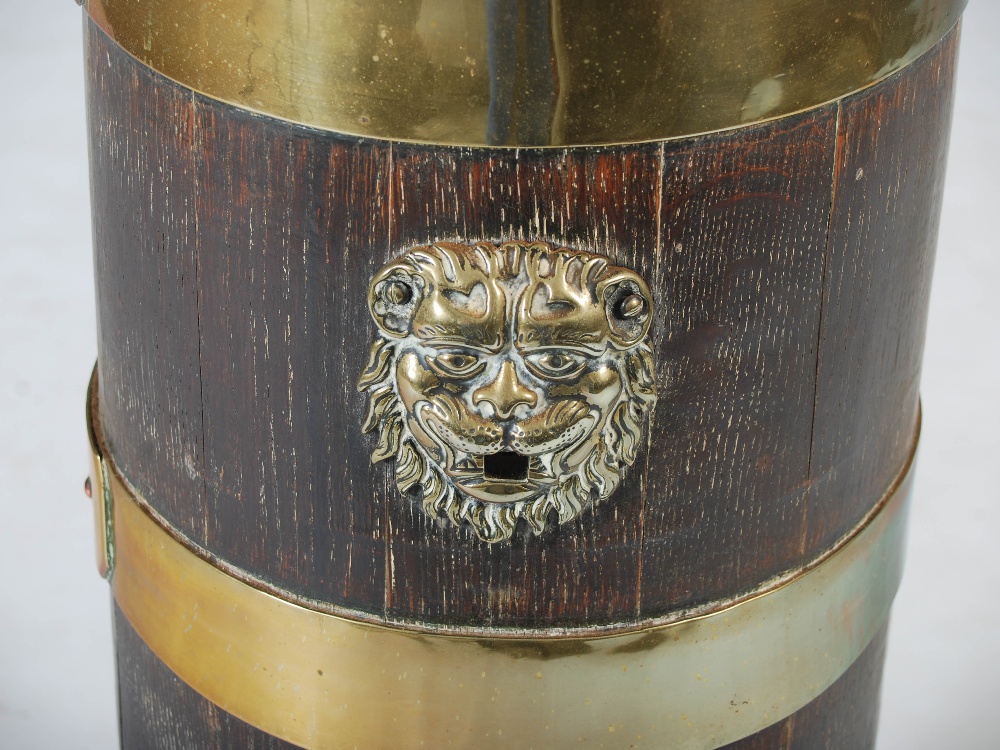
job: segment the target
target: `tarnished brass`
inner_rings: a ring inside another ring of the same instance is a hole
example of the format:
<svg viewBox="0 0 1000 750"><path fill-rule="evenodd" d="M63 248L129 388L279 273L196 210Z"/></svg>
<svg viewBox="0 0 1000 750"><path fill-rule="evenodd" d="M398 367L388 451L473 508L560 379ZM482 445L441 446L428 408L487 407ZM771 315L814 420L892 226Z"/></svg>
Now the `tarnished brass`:
<svg viewBox="0 0 1000 750"><path fill-rule="evenodd" d="M927 51L955 25L967 0L628 0L535 0L525 3L490 0L280 0L86 0L88 15L134 57L186 86L225 102L317 127L373 137L452 144L526 146L617 143L686 136L774 118L819 105L881 80Z"/></svg>
<svg viewBox="0 0 1000 750"><path fill-rule="evenodd" d="M459 525L467 521L481 538L492 543L510 538L520 518L538 535L552 518L564 523L617 489L625 469L635 462L645 416L655 402L652 353L646 339L652 315L652 298L644 281L633 271L613 266L604 256L536 243L511 241L501 245L440 243L414 248L381 268L371 283L368 303L379 330L358 387L369 394L369 412L363 430L380 436L372 461L395 460L395 481L400 493L417 492L427 513Z"/></svg>
<svg viewBox="0 0 1000 750"><path fill-rule="evenodd" d="M798 575L769 582L761 594L703 616L607 635L554 629L465 635L419 632L364 623L298 605L243 583L200 556L172 529L152 517L145 502L130 490L107 455L109 493L113 495L115 564L111 582L117 603L145 643L184 681L218 706L266 732L305 748L391 747L401 750L448 747L507 748L597 746L603 745L712 750L754 733L796 711L827 689L853 662L884 623L900 579L910 472L908 466L869 519L834 547L835 551Z"/></svg>

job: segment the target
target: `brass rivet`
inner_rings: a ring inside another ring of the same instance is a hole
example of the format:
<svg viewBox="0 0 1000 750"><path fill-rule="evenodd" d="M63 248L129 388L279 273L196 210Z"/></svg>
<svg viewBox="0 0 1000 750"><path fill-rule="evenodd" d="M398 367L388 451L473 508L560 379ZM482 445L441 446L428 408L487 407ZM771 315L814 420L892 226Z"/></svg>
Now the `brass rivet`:
<svg viewBox="0 0 1000 750"><path fill-rule="evenodd" d="M394 281L387 284L384 294L386 300L392 304L399 305L406 304L412 297L412 291L409 286L402 282Z"/></svg>
<svg viewBox="0 0 1000 750"><path fill-rule="evenodd" d="M644 312L646 305L645 301L640 295L632 294L623 299L619 304L617 312L619 317L625 319L636 318Z"/></svg>

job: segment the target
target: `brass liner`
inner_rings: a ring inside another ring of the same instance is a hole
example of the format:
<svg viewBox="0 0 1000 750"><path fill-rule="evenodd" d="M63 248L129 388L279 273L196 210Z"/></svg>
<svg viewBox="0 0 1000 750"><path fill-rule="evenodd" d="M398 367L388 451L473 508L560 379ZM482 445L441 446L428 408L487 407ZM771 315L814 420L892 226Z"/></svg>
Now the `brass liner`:
<svg viewBox="0 0 1000 750"><path fill-rule="evenodd" d="M595 0L516 3L497 0L281 0L85 0L88 16L132 56L182 85L233 105L319 128L370 137L452 145L539 146L592 145L684 137L764 121L818 106L880 81L929 50L956 24L967 0L634 0L628 4Z"/></svg>
<svg viewBox="0 0 1000 750"><path fill-rule="evenodd" d="M752 734L797 711L828 688L860 654L885 621L901 576L910 476L909 466L870 520L834 554L782 586L712 614L623 634L553 637L545 632L523 637L421 633L365 623L309 609L251 587L198 556L146 512L106 455L101 456L94 384L87 408L98 466L103 466L113 515L113 551L112 589L119 606L144 641L182 680L217 705L258 728L306 748L395 747L554 747L607 744L711 750Z"/></svg>

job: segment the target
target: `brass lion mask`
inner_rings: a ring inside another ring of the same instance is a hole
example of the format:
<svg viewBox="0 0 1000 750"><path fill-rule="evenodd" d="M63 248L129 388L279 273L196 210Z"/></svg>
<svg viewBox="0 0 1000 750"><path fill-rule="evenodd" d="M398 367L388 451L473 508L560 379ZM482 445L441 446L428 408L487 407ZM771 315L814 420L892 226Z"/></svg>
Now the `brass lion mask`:
<svg viewBox="0 0 1000 750"><path fill-rule="evenodd" d="M653 303L647 286L634 271L614 266L602 256L536 243L508 242L501 245L440 243L414 248L381 268L369 289L370 310L379 330L358 388L370 396L364 432L377 431L379 439L372 461L395 459L395 480L400 493L418 492L427 513L459 525L467 521L482 540L493 542L509 539L521 518L537 534L551 521L566 522L609 496L620 483L624 470L635 462L644 418L655 402L652 356L647 340Z"/></svg>

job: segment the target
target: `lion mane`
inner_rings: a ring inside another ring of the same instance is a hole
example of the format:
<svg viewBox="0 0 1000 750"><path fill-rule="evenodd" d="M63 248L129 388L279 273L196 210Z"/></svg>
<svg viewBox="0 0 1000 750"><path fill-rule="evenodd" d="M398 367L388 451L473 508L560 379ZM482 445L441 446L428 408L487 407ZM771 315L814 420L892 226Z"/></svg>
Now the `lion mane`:
<svg viewBox="0 0 1000 750"><path fill-rule="evenodd" d="M627 468L634 465L642 436L642 423L656 402L652 352L645 339L611 354L622 384L621 392L608 408L608 419L590 454L573 470L564 474L542 494L515 502L503 503L488 502L467 495L457 488L408 428L406 413L394 375L402 346L400 339L380 335L372 345L369 360L358 382L358 390L368 395L368 409L361 431L378 434L378 443L371 456L373 464L394 459L396 487L402 494L418 495L426 514L442 522L460 526L467 523L481 540L492 543L509 540L522 519L536 536L542 534L555 518L558 524L570 521L608 497L620 484ZM525 250L543 249L558 253L542 243L506 243L501 249L515 244ZM437 250L437 246L429 246L424 252Z"/></svg>

